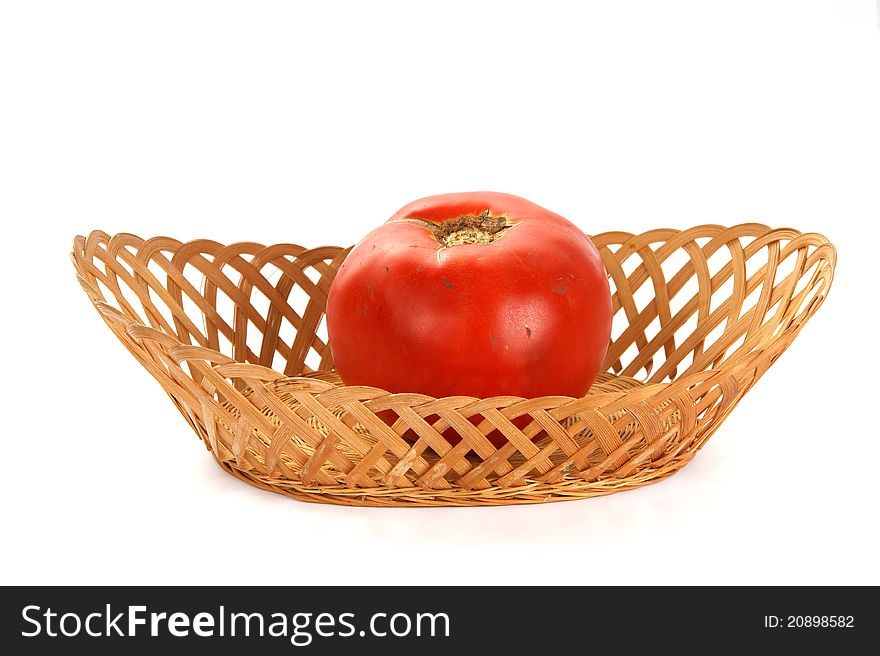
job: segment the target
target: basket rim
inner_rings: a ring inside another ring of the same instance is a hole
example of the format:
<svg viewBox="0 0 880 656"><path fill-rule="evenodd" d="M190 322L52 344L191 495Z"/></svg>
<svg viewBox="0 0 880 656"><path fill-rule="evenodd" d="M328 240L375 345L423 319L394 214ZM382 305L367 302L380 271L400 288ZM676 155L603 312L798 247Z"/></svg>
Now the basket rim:
<svg viewBox="0 0 880 656"><path fill-rule="evenodd" d="M194 239L182 241L170 237L158 236L145 239L133 233L125 232L111 234L96 228L85 235L76 234L73 241L73 251L69 254L76 270L76 277L100 314L116 323L133 339L139 343L146 339L163 342L174 350L192 353L196 348L201 358L229 373L234 369L236 375L269 383L284 380L314 383L315 379L299 375L291 376L259 364L238 361L211 348L184 343L176 336L134 320L108 303L96 298L91 287L82 277L80 271L79 254L84 253L85 244L96 239L109 243L120 239L134 241L142 244L161 240L179 247L198 243L230 247L238 245L267 246L250 241L235 241L225 245L210 239ZM816 248L825 247L829 252L830 274L825 294L832 284L837 252L835 245L823 234L818 232L804 232L789 227L772 228L762 223L747 222L730 226L715 224L701 224L688 229L659 228L639 233L620 231L607 231L590 235L591 239L609 238L619 241L656 236L656 241L668 241L668 236L686 232L716 232L715 238L719 238L728 232L746 229L756 232L755 239L772 235L788 234L790 239L810 239L816 242ZM524 401L549 400L564 403L587 399L595 401L620 399L634 391L626 390L618 392L604 392L577 397L562 395L548 395L537 397L522 397L514 395L499 395L488 397L475 397L464 395L438 397L412 392L396 393L374 386L328 383L333 388L355 389L380 395L404 394L419 397L425 401L452 399L470 402L487 401L504 401L511 403ZM749 369L753 361L765 354L771 343L763 343L737 362L723 361L719 367L712 367L677 377L672 380L641 384L637 389L640 395L647 390L658 392L672 385L687 389L691 384L717 377L730 377L740 370ZM354 247L324 246L311 249L290 242L281 242L270 246L290 246L298 249L313 250L328 248L338 249L345 254ZM779 340L776 335L771 342Z"/></svg>

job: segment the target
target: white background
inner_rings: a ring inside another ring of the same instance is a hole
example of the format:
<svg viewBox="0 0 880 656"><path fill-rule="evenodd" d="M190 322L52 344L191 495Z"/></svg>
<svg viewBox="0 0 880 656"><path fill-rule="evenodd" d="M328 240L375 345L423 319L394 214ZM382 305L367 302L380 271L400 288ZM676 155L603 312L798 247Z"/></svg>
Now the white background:
<svg viewBox="0 0 880 656"><path fill-rule="evenodd" d="M880 38L876 2L479 2L214 2L6 2L0 10L0 219L3 225L3 400L1 583L222 584L634 583L878 584L877 269L880 253ZM826 233L839 247L839 265L828 301L781 360L745 399L692 463L668 481L610 497L542 506L422 510L345 508L301 503L249 487L220 471L157 385L113 338L76 284L68 256L73 235L91 230L237 241L351 244L409 200L435 193L476 189L515 192L571 218L588 232L754 221Z"/></svg>

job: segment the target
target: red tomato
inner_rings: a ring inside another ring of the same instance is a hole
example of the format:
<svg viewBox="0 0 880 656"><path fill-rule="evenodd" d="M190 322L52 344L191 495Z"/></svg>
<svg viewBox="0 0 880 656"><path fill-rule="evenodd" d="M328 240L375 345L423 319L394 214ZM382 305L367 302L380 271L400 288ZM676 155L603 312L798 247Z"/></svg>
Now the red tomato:
<svg viewBox="0 0 880 656"><path fill-rule="evenodd" d="M580 228L558 215L517 196L490 191L432 196L407 205L356 245L340 268L328 295L327 321L330 344L337 371L346 385L368 385L394 392L416 392L436 397L465 395L482 398L501 395L532 397L548 395L584 396L598 373L609 345L612 313L608 280L597 249ZM495 445L505 442L503 436L492 435Z"/></svg>

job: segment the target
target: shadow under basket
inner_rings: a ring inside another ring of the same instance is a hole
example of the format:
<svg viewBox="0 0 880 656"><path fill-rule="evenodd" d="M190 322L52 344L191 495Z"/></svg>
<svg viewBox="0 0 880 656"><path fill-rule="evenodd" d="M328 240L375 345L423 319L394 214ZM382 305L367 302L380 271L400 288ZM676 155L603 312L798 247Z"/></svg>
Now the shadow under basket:
<svg viewBox="0 0 880 656"><path fill-rule="evenodd" d="M226 246L206 239L183 243L163 236L145 240L130 234L111 236L99 231L75 238L72 257L80 284L111 330L160 384L218 462L227 471L255 486L307 501L366 506L497 505L585 498L633 488L668 477L690 461L745 393L787 347L824 300L832 281L836 249L820 234L745 224L729 228L710 224L683 231L662 228L639 235L610 231L593 237L608 273L613 297L614 325L603 372L586 397L488 398L451 397L436 399L413 393L392 394L376 388L344 386L334 371L323 317L328 289L349 248L239 243ZM509 440L497 449L485 436L497 430ZM461 438L454 446L443 437L450 429Z"/></svg>

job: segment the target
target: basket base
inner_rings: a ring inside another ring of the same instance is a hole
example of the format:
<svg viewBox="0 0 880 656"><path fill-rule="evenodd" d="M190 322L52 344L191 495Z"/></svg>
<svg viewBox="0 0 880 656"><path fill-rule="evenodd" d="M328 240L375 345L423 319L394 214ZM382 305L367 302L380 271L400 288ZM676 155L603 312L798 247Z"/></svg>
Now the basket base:
<svg viewBox="0 0 880 656"><path fill-rule="evenodd" d="M218 463L224 470L250 485L306 502L350 506L375 507L422 507L523 505L575 500L607 495L640 487L663 480L675 473L689 462L695 451L686 457L676 460L660 469L646 469L626 479L609 479L592 482L575 478L551 484L533 481L523 485L507 488L496 487L477 491L464 489L446 490L427 490L419 487L354 489L343 486L305 486L294 480L259 476L253 472L239 470L231 462Z"/></svg>
<svg viewBox="0 0 880 656"><path fill-rule="evenodd" d="M384 487L358 488L341 485L306 485L295 479L261 475L252 469L240 469L234 460L217 461L225 471L256 487L308 502L353 506L392 507L471 506L531 504L580 499L605 495L638 487L661 480L673 474L691 459L693 452L665 462L657 468L647 467L624 479L611 477L590 481L576 475L551 483L528 479L521 484L509 487L495 486L480 490L462 488L444 489L431 489L419 487ZM642 382L626 376L617 376L604 372L598 375L589 395L627 392L645 386ZM317 372L308 376L335 384L341 383L336 372Z"/></svg>

